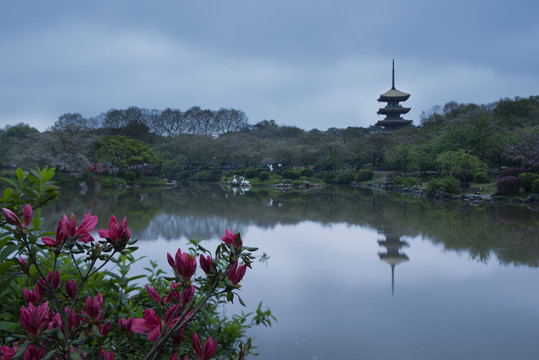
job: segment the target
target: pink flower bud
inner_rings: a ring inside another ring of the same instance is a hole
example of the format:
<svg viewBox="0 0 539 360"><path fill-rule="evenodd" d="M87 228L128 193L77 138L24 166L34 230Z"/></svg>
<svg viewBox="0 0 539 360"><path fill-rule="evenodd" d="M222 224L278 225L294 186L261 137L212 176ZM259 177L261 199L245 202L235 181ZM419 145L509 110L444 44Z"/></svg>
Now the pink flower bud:
<svg viewBox="0 0 539 360"><path fill-rule="evenodd" d="M6 219L10 224L15 225L20 228L22 228L22 224L21 221L17 215L10 210L6 208L2 208L3 213L6 218Z"/></svg>
<svg viewBox="0 0 539 360"><path fill-rule="evenodd" d="M161 303L162 299L158 292L152 287L150 285L146 285L146 288L148 293L150 297L158 303Z"/></svg>
<svg viewBox="0 0 539 360"><path fill-rule="evenodd" d="M195 331L192 337L193 350L197 355L199 360L208 360L212 358L215 354L217 350L217 340L213 341L211 337L209 337L205 344L204 349L202 349L200 341Z"/></svg>
<svg viewBox="0 0 539 360"><path fill-rule="evenodd" d="M65 282L65 289L66 293L69 298L69 299L73 299L78 290L78 287L76 281L72 279Z"/></svg>
<svg viewBox="0 0 539 360"><path fill-rule="evenodd" d="M58 270L56 270L53 274L50 270L47 276L46 281L43 279L39 279L38 284L42 293L46 293L46 292L49 286L52 290L57 290L61 287L60 280L60 275Z"/></svg>
<svg viewBox="0 0 539 360"><path fill-rule="evenodd" d="M46 302L41 305L36 307L30 303L27 308L22 306L20 310L20 321L23 328L27 331L29 335L34 336L38 336L41 332L47 328L48 322L48 302Z"/></svg>
<svg viewBox="0 0 539 360"><path fill-rule="evenodd" d="M102 348L101 348L98 355L98 360L114 360L114 353L112 352L107 352Z"/></svg>
<svg viewBox="0 0 539 360"><path fill-rule="evenodd" d="M23 296L25 300L29 305L31 303L36 304L40 302L41 302L41 297L40 288L38 284L36 284L33 291L31 290L23 289Z"/></svg>
<svg viewBox="0 0 539 360"><path fill-rule="evenodd" d="M110 333L111 329L111 325L110 321L106 320L108 321L104 324L98 324L98 326L99 332L101 336L106 336Z"/></svg>
<svg viewBox="0 0 539 360"><path fill-rule="evenodd" d="M182 307L186 305L193 299L195 292L195 286L189 286L188 288L183 291Z"/></svg>
<svg viewBox="0 0 539 360"><path fill-rule="evenodd" d="M87 314L88 318L95 321L95 320L99 320L103 317L102 310L103 302L103 298L100 292L98 292L98 294L92 299L89 295L86 299L85 304L85 313Z"/></svg>
<svg viewBox="0 0 539 360"><path fill-rule="evenodd" d="M26 267L27 265L27 263L25 259L22 256L18 258L17 259L22 267Z"/></svg>
<svg viewBox="0 0 539 360"><path fill-rule="evenodd" d="M32 209L30 205L28 204L24 207L23 211L24 225L27 229L28 228L31 222L32 218Z"/></svg>

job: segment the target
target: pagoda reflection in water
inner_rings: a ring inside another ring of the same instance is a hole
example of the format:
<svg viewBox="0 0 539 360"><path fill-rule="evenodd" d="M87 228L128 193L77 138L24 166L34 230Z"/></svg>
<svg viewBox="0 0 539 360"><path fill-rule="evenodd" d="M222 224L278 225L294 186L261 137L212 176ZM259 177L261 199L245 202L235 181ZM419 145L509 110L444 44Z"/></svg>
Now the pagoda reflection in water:
<svg viewBox="0 0 539 360"><path fill-rule="evenodd" d="M407 242L400 239L400 235L395 234L391 232L378 231L379 234L385 235L385 240L378 240L379 245L386 248L386 253L379 252L378 254L381 260L387 263L391 266L391 273L392 295L394 295L395 279L395 269L396 265L409 260L408 256L400 251L404 247L409 247L409 244Z"/></svg>

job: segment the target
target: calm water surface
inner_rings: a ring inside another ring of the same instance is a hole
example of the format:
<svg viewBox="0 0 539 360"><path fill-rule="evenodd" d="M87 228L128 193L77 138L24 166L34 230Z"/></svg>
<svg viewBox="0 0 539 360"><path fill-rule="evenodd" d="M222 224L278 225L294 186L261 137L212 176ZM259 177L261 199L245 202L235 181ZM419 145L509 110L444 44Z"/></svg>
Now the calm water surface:
<svg viewBox="0 0 539 360"><path fill-rule="evenodd" d="M146 192L105 193L63 198L48 209L47 219L52 229L63 212L73 212L80 216L89 211L101 217L99 227L106 227L109 215L126 216L134 238L139 238L140 254L157 261L167 272L166 252L174 252L191 238L205 239L204 247L215 248L226 228L242 233L245 244L258 247L271 258L267 263L256 263L244 278L241 293L249 312L262 300L279 320L270 328L256 328L251 332L260 353L260 359L539 359L539 212L521 206L499 205L437 204L430 201L349 188L330 188L315 192L293 193L254 191L235 195L231 189L182 187L173 190ZM143 261L135 269L140 272L147 263Z"/></svg>

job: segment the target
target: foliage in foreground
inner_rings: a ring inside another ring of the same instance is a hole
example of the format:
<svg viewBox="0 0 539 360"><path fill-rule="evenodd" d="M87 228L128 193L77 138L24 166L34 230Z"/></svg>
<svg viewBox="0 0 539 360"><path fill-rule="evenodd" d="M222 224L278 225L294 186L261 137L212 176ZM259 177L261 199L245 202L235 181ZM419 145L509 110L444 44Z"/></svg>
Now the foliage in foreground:
<svg viewBox="0 0 539 360"><path fill-rule="evenodd" d="M59 194L53 182L54 168L30 172L17 170L17 181L7 180L11 186L5 190L1 199L2 215L0 219L0 274L2 302L0 306L0 328L2 332L2 359L156 359L164 358L179 359L242 358L253 350L250 338L245 339L245 331L253 325L271 326L272 314L260 304L254 313L236 315L229 318L219 315L220 306L235 299L243 303L239 295L240 283L255 256L251 253L257 249L244 246L240 235L227 231L213 254L195 241L191 241L189 250L166 255L174 275L169 277L153 263L148 275L129 275L130 266L135 260L132 253L137 249L125 217L119 224L113 214L106 229L98 230L100 240L94 239L98 218L89 212L79 223L74 215L62 217L55 232L41 232L40 207ZM205 276L196 277L197 258ZM106 270L114 263L119 271ZM144 279L147 283L145 287L139 285ZM204 345L200 338L207 339Z"/></svg>

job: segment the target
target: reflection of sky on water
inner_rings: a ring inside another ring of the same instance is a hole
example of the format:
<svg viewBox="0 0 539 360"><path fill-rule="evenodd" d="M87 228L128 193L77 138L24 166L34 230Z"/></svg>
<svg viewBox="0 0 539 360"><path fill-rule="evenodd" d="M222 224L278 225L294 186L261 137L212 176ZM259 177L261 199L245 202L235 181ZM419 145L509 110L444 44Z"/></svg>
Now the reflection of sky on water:
<svg viewBox="0 0 539 360"><path fill-rule="evenodd" d="M247 305L247 311L254 309L261 299L279 320L270 328L257 328L252 332L261 353L258 359L519 359L534 358L539 350L537 336L539 332L538 269L499 265L494 258L487 264L472 260L467 253L444 252L443 247L417 237L403 239L411 245L402 249L410 260L397 265L395 271L395 294L391 294L391 267L377 255L385 250L376 242L384 238L377 230L344 224L322 225L315 222L302 222L294 226L278 225L270 229L248 226L242 234L246 245L258 247L270 256L268 264L255 262L253 271L248 271L242 283L241 295ZM176 241L157 240L139 242L140 253L156 260L167 272L166 252L174 253L178 247L186 247L187 238ZM209 249L214 249L220 239L212 238L203 243ZM240 309L240 305L231 307L233 311Z"/></svg>

